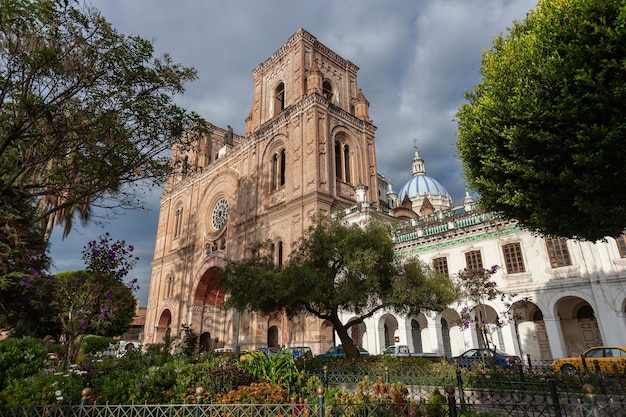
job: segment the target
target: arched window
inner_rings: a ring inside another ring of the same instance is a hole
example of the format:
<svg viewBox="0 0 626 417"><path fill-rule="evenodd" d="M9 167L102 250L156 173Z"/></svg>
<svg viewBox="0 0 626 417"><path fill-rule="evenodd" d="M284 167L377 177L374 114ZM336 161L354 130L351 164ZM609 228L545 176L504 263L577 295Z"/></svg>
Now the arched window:
<svg viewBox="0 0 626 417"><path fill-rule="evenodd" d="M276 246L277 252L277 264L280 266L284 265L283 264L283 242L281 241L279 241Z"/></svg>
<svg viewBox="0 0 626 417"><path fill-rule="evenodd" d="M345 143L341 140L336 140L334 149L335 151L335 174L337 179L343 181L347 183L351 183L351 171L350 154L350 150L349 145Z"/></svg>
<svg viewBox="0 0 626 417"><path fill-rule="evenodd" d="M173 235L175 239L179 237L180 236L182 232L183 214L183 207L179 206L176 211L175 216Z"/></svg>
<svg viewBox="0 0 626 417"><path fill-rule="evenodd" d="M273 154L271 160L271 168L270 191L274 191L285 185L286 173L285 175L286 165L286 154L284 149L280 150L280 151Z"/></svg>
<svg viewBox="0 0 626 417"><path fill-rule="evenodd" d="M170 297L172 296L173 292L174 277L170 275L167 279L167 283L166 292L165 296L169 298Z"/></svg>
<svg viewBox="0 0 626 417"><path fill-rule="evenodd" d="M279 83L274 92L274 115L278 114L280 111L284 110L285 106L285 86L283 82Z"/></svg>
<svg viewBox="0 0 626 417"><path fill-rule="evenodd" d="M323 95L328 101L332 102L333 95L333 91L331 82L327 80L325 80L322 87L323 89Z"/></svg>

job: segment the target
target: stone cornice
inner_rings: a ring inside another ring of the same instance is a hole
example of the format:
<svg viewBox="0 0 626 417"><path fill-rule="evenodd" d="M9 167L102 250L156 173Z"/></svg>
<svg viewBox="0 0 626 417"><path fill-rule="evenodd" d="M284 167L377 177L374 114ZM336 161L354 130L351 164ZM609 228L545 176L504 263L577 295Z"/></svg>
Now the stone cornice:
<svg viewBox="0 0 626 417"><path fill-rule="evenodd" d="M304 29L300 29L288 39L286 43L280 48L269 58L267 60L260 64L252 71L253 75L263 71L267 68L272 66L276 62L283 58L295 43L302 40L312 45L314 49L325 56L335 64L352 72L356 73L360 69L356 65L340 56L317 40L317 38L305 30Z"/></svg>

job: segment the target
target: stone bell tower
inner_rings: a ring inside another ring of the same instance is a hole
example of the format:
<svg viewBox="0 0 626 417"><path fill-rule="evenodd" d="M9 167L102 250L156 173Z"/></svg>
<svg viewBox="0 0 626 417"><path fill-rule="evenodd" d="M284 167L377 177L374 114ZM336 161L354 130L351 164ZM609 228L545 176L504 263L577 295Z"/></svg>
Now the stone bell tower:
<svg viewBox="0 0 626 417"><path fill-rule="evenodd" d="M219 279L227 259L239 259L246 255L246 248L253 242L271 240L277 264L287 260L290 250L310 224L313 215L319 212L329 213L354 205L357 200L355 186L365 186L366 200L378 204L376 160L374 142L375 127L369 119L369 104L357 84L358 67L321 44L313 35L302 29L291 36L281 48L253 70L252 108L246 119L246 135L235 134L232 130L212 126L210 134L192 151L173 152L173 158L186 160L195 169L171 175L162 198L148 308L146 342L159 342L167 332L178 335L182 324L191 324L194 331L200 335L200 347L211 348L239 346L242 350L269 345L308 345L318 354L332 344L332 329L313 317L300 317L290 320L281 315L269 317L223 310L224 294L219 287Z"/></svg>

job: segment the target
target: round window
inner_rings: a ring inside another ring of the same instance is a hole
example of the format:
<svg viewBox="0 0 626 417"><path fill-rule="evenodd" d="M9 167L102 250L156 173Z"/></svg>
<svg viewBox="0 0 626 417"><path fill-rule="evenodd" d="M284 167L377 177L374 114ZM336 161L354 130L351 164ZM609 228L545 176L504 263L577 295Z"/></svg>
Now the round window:
<svg viewBox="0 0 626 417"><path fill-rule="evenodd" d="M218 200L213 210L212 217L212 225L215 230L219 230L223 228L226 224L227 217L228 213L228 208L229 210L227 199L222 198Z"/></svg>

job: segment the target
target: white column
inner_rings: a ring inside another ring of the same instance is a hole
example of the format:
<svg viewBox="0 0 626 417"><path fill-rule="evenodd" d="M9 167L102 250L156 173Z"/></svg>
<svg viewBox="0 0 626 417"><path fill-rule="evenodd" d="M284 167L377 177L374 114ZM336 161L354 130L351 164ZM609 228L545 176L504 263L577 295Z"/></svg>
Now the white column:
<svg viewBox="0 0 626 417"><path fill-rule="evenodd" d="M443 341L441 332L441 328L440 315L438 314L432 319L427 317L428 323L428 331L431 347L431 351L440 354L444 353Z"/></svg>
<svg viewBox="0 0 626 417"><path fill-rule="evenodd" d="M553 317L544 316L543 318L549 340L552 356L554 358L561 358L566 356L566 351L559 316Z"/></svg>

